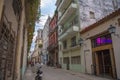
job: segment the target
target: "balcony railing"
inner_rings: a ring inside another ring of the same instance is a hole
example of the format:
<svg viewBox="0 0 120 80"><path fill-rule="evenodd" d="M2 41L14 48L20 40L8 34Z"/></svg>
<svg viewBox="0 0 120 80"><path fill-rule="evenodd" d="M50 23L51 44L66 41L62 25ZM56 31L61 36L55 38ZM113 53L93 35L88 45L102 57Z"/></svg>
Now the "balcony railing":
<svg viewBox="0 0 120 80"><path fill-rule="evenodd" d="M63 30L59 36L63 35L63 34L72 28L74 27L72 26L78 26L78 21L77 23L69 25L64 27ZM73 29L72 30L73 32Z"/></svg>
<svg viewBox="0 0 120 80"><path fill-rule="evenodd" d="M54 50L57 46L58 48L58 42L50 44L49 45L47 48L49 51Z"/></svg>
<svg viewBox="0 0 120 80"><path fill-rule="evenodd" d="M65 47L67 48L63 48L62 51L65 52L78 49L81 47L76 43L73 47L72 45Z"/></svg>
<svg viewBox="0 0 120 80"><path fill-rule="evenodd" d="M60 19L64 16L62 15L66 15L65 14L72 3L76 3L74 2L76 1L72 0L66 8L60 17L59 17L58 21L60 21Z"/></svg>

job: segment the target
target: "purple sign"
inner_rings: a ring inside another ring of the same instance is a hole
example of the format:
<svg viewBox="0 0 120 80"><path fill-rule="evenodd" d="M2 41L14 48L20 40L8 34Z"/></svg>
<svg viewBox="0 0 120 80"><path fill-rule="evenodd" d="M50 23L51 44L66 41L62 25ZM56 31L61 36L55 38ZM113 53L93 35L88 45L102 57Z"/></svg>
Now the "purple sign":
<svg viewBox="0 0 120 80"><path fill-rule="evenodd" d="M96 37L96 41L97 45L100 45L112 43L112 42L111 38L102 37L98 37L97 39Z"/></svg>

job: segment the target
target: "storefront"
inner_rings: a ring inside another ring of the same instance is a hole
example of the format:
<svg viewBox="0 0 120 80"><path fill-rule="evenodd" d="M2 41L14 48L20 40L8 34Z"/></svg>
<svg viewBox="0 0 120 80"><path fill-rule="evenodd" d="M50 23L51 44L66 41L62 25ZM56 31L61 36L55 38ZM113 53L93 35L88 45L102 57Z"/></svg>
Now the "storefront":
<svg viewBox="0 0 120 80"><path fill-rule="evenodd" d="M91 39L92 43L91 41L92 45L92 55L93 65L92 65L94 72L95 75L99 75L109 77L107 76L111 77L109 76L113 77L117 77L116 76L115 61L114 56L112 42L111 35L106 32L106 34L99 35L95 37L94 37Z"/></svg>
<svg viewBox="0 0 120 80"><path fill-rule="evenodd" d="M119 59L120 53L120 21L120 9L119 9L114 12L103 18L95 23L80 31L81 39L81 44L80 42L82 58L84 59L85 72L88 73L93 74L99 76L110 78L115 78L120 79L120 57Z"/></svg>

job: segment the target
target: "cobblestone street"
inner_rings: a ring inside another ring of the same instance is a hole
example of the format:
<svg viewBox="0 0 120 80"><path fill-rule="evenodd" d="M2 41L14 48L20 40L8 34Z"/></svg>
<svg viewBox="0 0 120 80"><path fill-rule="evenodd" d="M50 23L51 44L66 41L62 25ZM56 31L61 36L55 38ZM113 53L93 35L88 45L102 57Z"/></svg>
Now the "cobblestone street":
<svg viewBox="0 0 120 80"><path fill-rule="evenodd" d="M42 68L43 74L43 80L111 80L109 79L103 78L90 75L82 74L83 73L78 73L74 72L61 69L50 67L43 66ZM31 67L29 67L26 72L24 80L34 80L36 74L34 70L33 72L34 68L33 70Z"/></svg>

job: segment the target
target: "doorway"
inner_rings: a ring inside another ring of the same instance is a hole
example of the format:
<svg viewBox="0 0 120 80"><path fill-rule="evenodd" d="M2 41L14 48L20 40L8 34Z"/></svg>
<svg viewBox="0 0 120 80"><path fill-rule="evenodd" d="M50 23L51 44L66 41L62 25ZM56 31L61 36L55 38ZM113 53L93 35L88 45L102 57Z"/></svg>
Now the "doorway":
<svg viewBox="0 0 120 80"><path fill-rule="evenodd" d="M66 64L66 66L65 66L68 71L70 68L70 64L69 57L64 57L63 60L64 64Z"/></svg>
<svg viewBox="0 0 120 80"><path fill-rule="evenodd" d="M112 76L112 66L110 53L109 49L105 49L107 50L96 51L96 74L98 75L111 76Z"/></svg>
<svg viewBox="0 0 120 80"><path fill-rule="evenodd" d="M69 67L70 62L69 61L69 57L66 59L67 63L67 70L71 69Z"/></svg>

